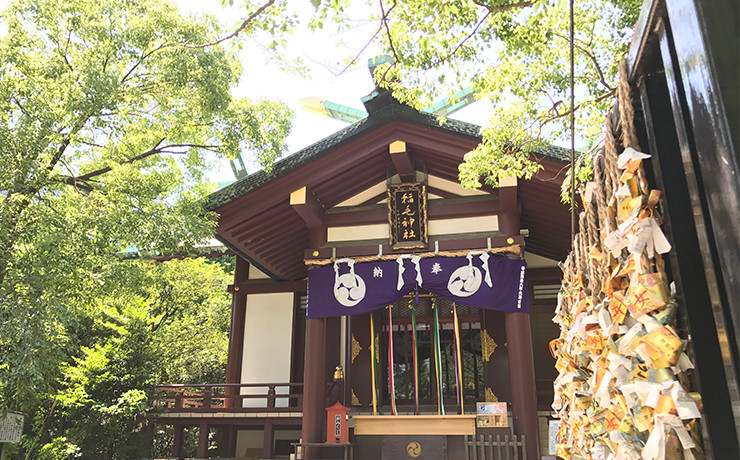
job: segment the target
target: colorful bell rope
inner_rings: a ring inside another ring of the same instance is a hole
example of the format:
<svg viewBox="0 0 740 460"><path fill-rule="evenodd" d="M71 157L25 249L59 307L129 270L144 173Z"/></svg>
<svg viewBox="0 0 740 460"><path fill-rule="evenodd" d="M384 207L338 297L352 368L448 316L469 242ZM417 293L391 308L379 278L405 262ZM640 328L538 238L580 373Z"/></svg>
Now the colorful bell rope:
<svg viewBox="0 0 740 460"><path fill-rule="evenodd" d="M392 310L393 306L389 304L388 309L388 368L389 388L391 407L391 415L397 415L396 406L394 371L393 346L393 341L392 334L393 330L392 315Z"/></svg>
<svg viewBox="0 0 740 460"><path fill-rule="evenodd" d="M434 313L433 318L433 325L434 331L433 336L434 360L436 377L437 391L438 415L445 415L441 374L441 353L439 331L439 326L438 309L436 303L436 297L433 297L432 304L432 308Z"/></svg>
<svg viewBox="0 0 740 460"><path fill-rule="evenodd" d="M414 387L414 397L415 407L414 411L415 415L418 415L419 399L419 389L418 366L417 339L417 328L415 314L415 305L410 302L412 325L412 343L413 349L412 353L413 359ZM416 298L416 305L418 305L418 291L417 289Z"/></svg>
<svg viewBox="0 0 740 460"><path fill-rule="evenodd" d="M455 303L453 303L453 313L454 335L454 351L455 371L457 406L457 412L460 416L464 414L464 394L462 370L462 362L460 333L458 317Z"/></svg>

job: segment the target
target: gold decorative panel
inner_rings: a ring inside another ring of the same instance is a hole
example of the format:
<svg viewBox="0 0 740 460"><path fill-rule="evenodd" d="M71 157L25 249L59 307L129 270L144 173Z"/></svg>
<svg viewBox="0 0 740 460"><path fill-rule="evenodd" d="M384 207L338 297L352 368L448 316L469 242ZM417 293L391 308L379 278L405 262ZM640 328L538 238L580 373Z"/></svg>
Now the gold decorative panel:
<svg viewBox="0 0 740 460"><path fill-rule="evenodd" d="M360 406L362 405L355 393L353 388L351 391L351 402L352 406Z"/></svg>
<svg viewBox="0 0 740 460"><path fill-rule="evenodd" d="M496 397L491 388L487 387L485 390L485 398L486 402L499 402L499 399Z"/></svg>
<svg viewBox="0 0 740 460"><path fill-rule="evenodd" d="M362 350L363 349L359 342L356 339L352 333L351 340L351 363L353 364L356 358Z"/></svg>
<svg viewBox="0 0 740 460"><path fill-rule="evenodd" d="M498 346L491 336L487 332L484 328L481 332L482 356L484 361L488 362L491 356L495 350Z"/></svg>

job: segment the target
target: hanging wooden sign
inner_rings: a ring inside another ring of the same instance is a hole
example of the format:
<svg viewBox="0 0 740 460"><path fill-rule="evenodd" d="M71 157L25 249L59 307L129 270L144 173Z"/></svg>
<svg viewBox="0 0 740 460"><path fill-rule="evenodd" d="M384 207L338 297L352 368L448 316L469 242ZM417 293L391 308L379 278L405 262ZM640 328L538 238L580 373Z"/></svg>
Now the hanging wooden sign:
<svg viewBox="0 0 740 460"><path fill-rule="evenodd" d="M426 185L419 183L408 183L397 185L391 185L388 190L388 210L390 229L390 245L395 249L426 248L428 240L427 235L427 208Z"/></svg>

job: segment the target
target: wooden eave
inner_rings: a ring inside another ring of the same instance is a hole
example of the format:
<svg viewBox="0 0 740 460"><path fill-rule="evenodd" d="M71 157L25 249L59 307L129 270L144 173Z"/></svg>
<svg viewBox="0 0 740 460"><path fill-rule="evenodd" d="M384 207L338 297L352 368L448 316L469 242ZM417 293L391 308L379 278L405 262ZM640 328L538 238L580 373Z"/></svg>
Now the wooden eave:
<svg viewBox="0 0 740 460"><path fill-rule="evenodd" d="M349 218L334 206L396 174L387 146L400 139L406 143L408 158L418 171L452 181L457 181L458 167L465 154L477 146L480 139L472 134L474 125L460 124L447 129L425 118L419 123L420 114L408 116L410 108L403 107L387 121L368 125L367 129L357 131L324 149L317 148L324 140L305 150L313 149L309 157L302 151L277 163L271 174L260 172L233 185L235 189L212 195L210 208L220 215L217 238L276 280L299 280L306 277L307 269L304 263L304 251L309 248L310 230L308 224L290 204L290 194L304 186L324 212L322 218L334 226ZM530 229L530 238L526 240L527 250L551 258L562 259L566 255L570 245L568 208L559 203L562 162L558 160L544 159L545 170L531 181L520 181L518 189L522 212L522 228ZM442 203L431 203L430 211L450 215L477 215L494 213L498 209L496 192L488 186L483 188L493 196L460 201L468 204L456 211L446 209ZM383 205L369 205L366 209L353 211L356 220L354 224L383 221ZM291 169L290 162L302 162ZM563 238L563 231L567 232L567 243ZM345 129L351 131L357 124Z"/></svg>

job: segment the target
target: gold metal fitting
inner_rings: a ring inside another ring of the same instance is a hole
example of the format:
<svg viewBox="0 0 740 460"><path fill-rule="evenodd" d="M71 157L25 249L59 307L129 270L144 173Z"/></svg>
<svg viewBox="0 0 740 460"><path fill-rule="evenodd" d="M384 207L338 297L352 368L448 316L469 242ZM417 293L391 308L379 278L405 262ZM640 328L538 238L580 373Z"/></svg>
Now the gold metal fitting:
<svg viewBox="0 0 740 460"><path fill-rule="evenodd" d="M342 366L336 366L334 376L334 380L344 380L344 375Z"/></svg>

